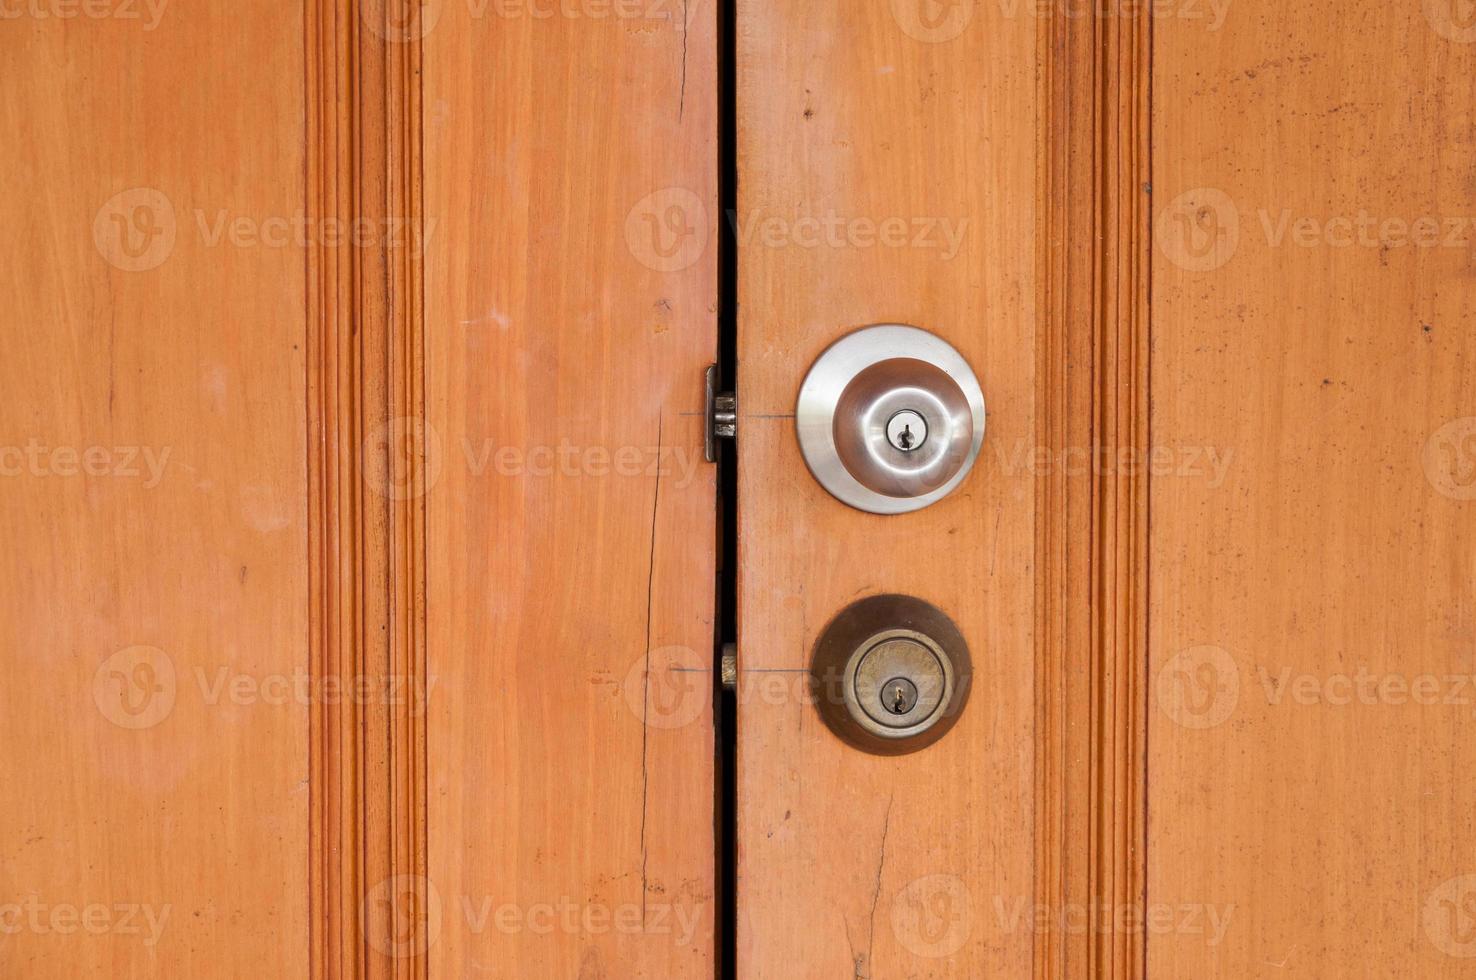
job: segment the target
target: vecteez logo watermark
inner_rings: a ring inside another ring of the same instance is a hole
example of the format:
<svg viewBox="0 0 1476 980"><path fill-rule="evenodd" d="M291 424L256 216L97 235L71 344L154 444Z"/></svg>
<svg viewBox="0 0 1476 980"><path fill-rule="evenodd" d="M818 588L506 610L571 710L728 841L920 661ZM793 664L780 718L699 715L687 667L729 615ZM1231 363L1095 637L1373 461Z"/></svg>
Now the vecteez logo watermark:
<svg viewBox="0 0 1476 980"><path fill-rule="evenodd" d="M1164 255L1176 266L1191 272L1209 272L1223 267L1234 257L1240 243L1240 215L1232 199L1222 191L1215 188L1198 188L1179 195L1159 213L1155 226L1155 239Z"/></svg>
<svg viewBox="0 0 1476 980"><path fill-rule="evenodd" d="M1413 672L1381 670L1364 663L1345 671L1320 672L1283 664L1253 663L1243 669L1232 654L1219 646L1203 645L1185 649L1167 660L1157 671L1155 693L1159 708L1177 725L1190 730L1210 730L1228 722L1244 708L1247 695L1255 691L1266 709L1366 710L1403 707L1476 709L1476 674L1456 671Z"/></svg>
<svg viewBox="0 0 1476 980"><path fill-rule="evenodd" d="M609 477L659 479L674 489L684 489L692 484L706 459L695 447L676 445L619 446L583 445L563 437L557 444L528 446L505 443L488 437L475 442L468 438L461 442L469 474L474 477L494 476L506 478L529 477Z"/></svg>
<svg viewBox="0 0 1476 980"><path fill-rule="evenodd" d="M796 248L802 249L909 250L936 252L943 260L950 261L959 255L966 240L970 224L969 219L932 216L880 216L850 215L831 209L820 215L782 216L756 210L742 214L728 211L728 219L739 246L777 249Z"/></svg>
<svg viewBox="0 0 1476 980"><path fill-rule="evenodd" d="M1434 946L1447 956L1460 959L1476 959L1476 875L1460 875L1444 882L1427 895L1421 917L1425 935Z"/></svg>
<svg viewBox="0 0 1476 980"><path fill-rule="evenodd" d="M397 875L378 882L364 895L360 928L371 947L383 955L398 959L423 955L438 941L443 921L443 903L439 892L431 881L419 875Z"/></svg>
<svg viewBox="0 0 1476 980"><path fill-rule="evenodd" d="M1364 663L1351 672L1313 673L1285 666L1274 668L1258 664L1254 672L1269 706L1371 707L1415 705L1428 707L1441 706L1476 707L1476 675L1455 673L1431 673L1411 674L1374 670Z"/></svg>
<svg viewBox="0 0 1476 980"><path fill-rule="evenodd" d="M34 435L21 445L0 445L0 478L71 478L82 477L136 480L146 489L155 489L162 482L173 450L170 446L159 447L136 445L99 446L50 445Z"/></svg>
<svg viewBox="0 0 1476 980"><path fill-rule="evenodd" d="M172 713L178 691L174 660L158 647L139 645L119 650L103 661L95 671L92 686L93 699L100 713L118 727L131 730L145 730L157 726Z"/></svg>
<svg viewBox="0 0 1476 980"><path fill-rule="evenodd" d="M424 717L430 699L439 682L439 677L413 678L398 674L369 676L363 675L348 679L332 676L313 676L305 672L278 673L259 675L241 672L227 665L191 667L188 673L202 704L211 707L226 705L237 707L300 705L369 705L408 706L412 717Z"/></svg>
<svg viewBox="0 0 1476 980"><path fill-rule="evenodd" d="M1006 19L1029 17L1040 19L1061 16L1073 19L1139 19L1172 20L1191 25L1203 25L1207 31L1218 31L1227 20L1232 0L993 0L997 15ZM944 43L963 37L982 10L989 9L987 0L889 0L891 12L896 23L907 36L922 43Z"/></svg>
<svg viewBox="0 0 1476 980"><path fill-rule="evenodd" d="M355 704L366 705L408 706L413 717L423 717L439 679L435 676L413 678L402 675L314 676L305 671L258 674L240 671L228 664L195 665L182 669L170 655L158 647L139 645L118 650L99 665L92 679L92 695L99 712L117 727L138 731L156 727L171 716L182 698L188 698L207 708L233 707L238 708Z"/></svg>
<svg viewBox="0 0 1476 980"><path fill-rule="evenodd" d="M152 32L159 26L171 0L0 0L0 21L27 19L38 21L69 21L78 19L92 21L114 21L138 27L144 32Z"/></svg>
<svg viewBox="0 0 1476 980"><path fill-rule="evenodd" d="M962 36L974 19L976 11L976 0L889 0L894 19L903 32L914 40L924 43L944 43Z"/></svg>
<svg viewBox="0 0 1476 980"><path fill-rule="evenodd" d="M1028 932L1038 934L1083 935L1164 935L1202 937L1206 947L1216 947L1222 944L1230 928L1236 909L1234 904L1218 905L1199 903L1105 903L1051 905L1032 903L1018 897L1007 899L996 895L993 903L998 926L1006 933Z"/></svg>
<svg viewBox="0 0 1476 980"><path fill-rule="evenodd" d="M430 216L418 222L403 218L374 219L360 218L345 220L337 217L315 218L300 210L290 215L264 217L235 213L227 209L194 209L192 213L198 240L207 248L231 247L245 249L263 248L276 249L321 246L329 248L405 248L416 258L422 255L436 228L437 220Z"/></svg>
<svg viewBox="0 0 1476 980"><path fill-rule="evenodd" d="M1176 724L1191 730L1203 730L1218 727L1233 715L1240 701L1241 679L1237 663L1227 650L1211 645L1201 645L1181 651L1169 659L1158 671L1155 691L1160 709Z"/></svg>
<svg viewBox="0 0 1476 980"><path fill-rule="evenodd" d="M178 234L177 222L172 202L161 191L147 187L137 187L120 192L107 200L96 213L93 225L93 240L99 254L112 266L126 272L145 272L157 268L167 260L173 252Z"/></svg>
<svg viewBox="0 0 1476 980"><path fill-rule="evenodd" d="M1449 41L1460 44L1476 43L1476 3L1471 0L1423 0L1422 6L1424 14L1431 28L1441 37Z"/></svg>
<svg viewBox="0 0 1476 980"><path fill-rule="evenodd" d="M629 936L669 936L674 946L681 948L692 946L708 912L706 904L656 903L622 903L578 902L565 895L554 901L522 904L497 901L493 896L459 896L456 903L468 932L475 935L493 932L501 935L578 936L624 935Z"/></svg>
<svg viewBox="0 0 1476 980"><path fill-rule="evenodd" d="M969 889L963 879L951 874L929 874L910 881L894 897L891 905L890 926L899 944L915 956L925 959L943 959L954 955L968 943L973 931L974 909Z"/></svg>
<svg viewBox="0 0 1476 980"><path fill-rule="evenodd" d="M710 215L701 197L689 189L681 187L668 187L653 192L641 198L628 210L624 231L628 251L640 264L653 271L661 273L676 273L690 268L698 262L706 252L710 235Z"/></svg>
<svg viewBox="0 0 1476 980"><path fill-rule="evenodd" d="M966 217L849 214L832 208L820 214L780 215L759 208L744 212L728 211L726 216L731 234L741 248L798 249L912 250L934 252L948 262L958 256L967 240L971 221ZM688 270L706 255L711 229L711 212L700 196L687 188L671 187L648 194L635 203L626 215L625 234L628 251L641 264L656 272L671 273Z"/></svg>
<svg viewBox="0 0 1476 980"><path fill-rule="evenodd" d="M406 249L414 256L421 257L438 224L434 216L414 220L404 217L343 219L336 216L314 217L301 210L281 215L246 214L223 208L191 208L186 221L181 221L174 202L158 188L135 187L113 195L98 209L93 222L93 240L98 253L111 265L125 272L140 273L160 268L175 252L183 233L202 248L279 249L316 247L365 249L378 248Z"/></svg>
<svg viewBox="0 0 1476 980"><path fill-rule="evenodd" d="M679 491L694 483L705 461L701 447L682 445L586 444L564 437L551 444L516 444L489 437L462 436L459 455L453 450L448 456L437 428L416 417L401 417L376 425L363 441L359 465L362 477L374 493L395 500L420 499L438 486L449 460L459 460L469 479L631 478L662 481L662 485Z"/></svg>
<svg viewBox="0 0 1476 980"><path fill-rule="evenodd" d="M709 716L712 703L711 668L702 664L696 651L683 646L671 645L654 649L633 660L621 681L621 693L631 714L649 728L669 731L683 728Z"/></svg>
<svg viewBox="0 0 1476 980"><path fill-rule="evenodd" d="M1057 16L1078 20L1139 20L1145 18L1162 21L1179 21L1191 26L1203 25L1206 31L1214 32L1222 28L1228 18L1233 0L996 0L1003 15L1012 18L1023 15L1038 18Z"/></svg>
<svg viewBox="0 0 1476 980"><path fill-rule="evenodd" d="M649 656L643 654L630 664L620 683L629 711L646 726L662 730L679 729L695 723L707 721L712 702L711 653L705 657L685 646L674 645L653 649ZM819 676L806 667L740 666L734 679L736 701L741 707L785 708L799 705L811 709L821 705L845 706L845 674L840 668Z"/></svg>
<svg viewBox="0 0 1476 980"><path fill-rule="evenodd" d="M712 703L712 676L711 653L706 658L687 646L671 645L653 649L649 655L642 654L630 664L620 684L628 708L636 719L652 729L672 730L708 720ZM812 708L822 703L841 705L846 704L842 672L818 679L808 668L740 667L735 682L737 704L749 707L786 707L798 705Z"/></svg>
<svg viewBox="0 0 1476 980"><path fill-rule="evenodd" d="M1475 240L1476 219L1465 215L1442 216L1429 214L1410 216L1382 216L1361 208L1352 213L1321 216L1298 214L1288 207L1275 210L1261 208L1256 211L1256 222L1268 246L1279 248L1289 245L1305 249L1321 248L1383 250L1409 248L1470 250Z"/></svg>
<svg viewBox="0 0 1476 980"><path fill-rule="evenodd" d="M1422 458L1424 472L1429 482L1441 495L1456 501L1476 501L1476 417L1462 417L1447 423L1434 432L1427 441Z"/></svg>
<svg viewBox="0 0 1476 980"><path fill-rule="evenodd" d="M1146 474L1154 477L1202 481L1212 490L1224 485L1231 471L1235 457L1234 448L1213 446L1169 446L1104 448L1099 446L1054 448L1033 445L1023 440L1008 444L997 441L989 441L1001 473L1008 477L1020 475L1039 477L1060 473L1070 476L1093 474L1103 476Z"/></svg>
<svg viewBox="0 0 1476 980"><path fill-rule="evenodd" d="M357 6L362 22L370 31L384 40L394 43L411 43L422 39L430 33L440 21L445 0L362 0Z"/></svg>
<svg viewBox="0 0 1476 980"><path fill-rule="evenodd" d="M426 495L439 481L443 463L443 448L441 438L436 428L418 416L404 416L390 419L375 426L366 436L362 444L359 465L361 476L368 487L379 496L393 500L416 500Z"/></svg>
<svg viewBox="0 0 1476 980"><path fill-rule="evenodd" d="M464 0L472 19L481 19L490 16L506 20L553 20L557 19L601 21L614 20L630 21L637 20L682 22L683 16L679 0Z"/></svg>
<svg viewBox="0 0 1476 980"><path fill-rule="evenodd" d="M1339 213L1311 214L1284 207L1241 208L1226 192L1210 186L1181 193L1159 212L1155 225L1155 240L1161 253L1179 268L1196 273L1214 272L1231 263L1247 239L1257 237L1267 249L1361 249L1383 252L1407 249L1469 251L1476 249L1476 218L1470 215L1414 214L1381 214L1362 207Z"/></svg>
<svg viewBox="0 0 1476 980"><path fill-rule="evenodd" d="M172 904L155 905L146 903L99 901L73 902L49 902L33 895L18 901L0 903L0 935L112 936L138 941L143 947L153 949L162 938L172 913Z"/></svg>
<svg viewBox="0 0 1476 980"><path fill-rule="evenodd" d="M467 17L474 22L489 20L545 22L559 20L603 23L613 21L644 21L683 24L683 11L692 12L679 0L460 0ZM389 42L408 43L424 40L443 20L454 0L366 0L359 6L363 22L374 34Z"/></svg>
<svg viewBox="0 0 1476 980"><path fill-rule="evenodd" d="M600 937L605 935L667 937L674 948L692 948L711 913L708 903L578 901L568 896L529 902L510 902L489 894L461 894L445 899L432 881L420 875L398 875L377 883L365 896L361 926L370 945L380 953L398 959L420 956L435 946L446 929L458 929L469 935Z"/></svg>

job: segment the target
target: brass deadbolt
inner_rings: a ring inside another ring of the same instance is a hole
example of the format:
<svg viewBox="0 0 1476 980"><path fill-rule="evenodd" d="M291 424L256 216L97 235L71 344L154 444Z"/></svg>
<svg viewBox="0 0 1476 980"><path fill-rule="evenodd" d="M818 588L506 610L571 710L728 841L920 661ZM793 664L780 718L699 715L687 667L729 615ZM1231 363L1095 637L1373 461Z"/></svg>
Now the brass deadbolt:
<svg viewBox="0 0 1476 980"><path fill-rule="evenodd" d="M845 741L870 753L899 756L922 749L941 738L954 725L968 698L972 674L971 658L960 631L944 613L920 599L897 595L881 595L861 600L844 609L828 626L817 643L811 667L812 694L828 727Z"/></svg>

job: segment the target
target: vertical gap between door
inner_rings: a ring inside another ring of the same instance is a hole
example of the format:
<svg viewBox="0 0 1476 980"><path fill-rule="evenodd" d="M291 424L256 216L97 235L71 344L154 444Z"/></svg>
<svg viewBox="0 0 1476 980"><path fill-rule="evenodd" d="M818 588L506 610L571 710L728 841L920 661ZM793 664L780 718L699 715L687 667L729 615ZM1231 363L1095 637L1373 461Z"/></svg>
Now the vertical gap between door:
<svg viewBox="0 0 1476 980"><path fill-rule="evenodd" d="M718 140L719 191L719 282L718 390L737 392L738 251L731 218L737 213L736 32L736 0L718 0L719 135ZM718 883L717 977L736 978L737 864L737 694L723 687L721 670L714 670L716 736L716 879ZM721 447L718 464L717 621L715 657L720 664L724 649L737 642L737 438L719 441Z"/></svg>

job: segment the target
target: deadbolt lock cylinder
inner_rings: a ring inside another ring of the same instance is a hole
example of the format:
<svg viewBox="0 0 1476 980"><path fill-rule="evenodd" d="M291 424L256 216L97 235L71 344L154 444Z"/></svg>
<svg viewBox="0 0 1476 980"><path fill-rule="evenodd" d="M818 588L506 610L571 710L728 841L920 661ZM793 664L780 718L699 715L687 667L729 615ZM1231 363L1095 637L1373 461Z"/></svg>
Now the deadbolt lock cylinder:
<svg viewBox="0 0 1476 980"><path fill-rule="evenodd" d="M846 608L828 626L817 643L811 665L812 695L828 727L843 740L868 752L885 755L907 754L933 744L953 726L967 701L971 685L972 667L969 651L959 630L944 613L922 600L897 594L866 598Z"/></svg>

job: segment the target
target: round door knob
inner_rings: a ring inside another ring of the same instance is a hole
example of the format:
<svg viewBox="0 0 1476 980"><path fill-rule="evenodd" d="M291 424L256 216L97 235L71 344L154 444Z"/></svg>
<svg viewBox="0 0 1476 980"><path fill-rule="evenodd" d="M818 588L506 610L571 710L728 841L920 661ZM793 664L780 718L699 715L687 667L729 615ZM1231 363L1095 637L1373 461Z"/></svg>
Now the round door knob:
<svg viewBox="0 0 1476 980"><path fill-rule="evenodd" d="M949 494L967 476L982 446L986 417L983 394L975 374L957 350L937 336L912 326L877 324L842 337L816 360L800 389L796 413L799 442L808 467L824 488L843 502L869 513L896 514L921 509Z"/></svg>
<svg viewBox="0 0 1476 980"><path fill-rule="evenodd" d="M879 755L897 755L911 753L934 743L954 725L968 699L972 675L971 659L962 635L947 616L931 604L909 596L883 595L866 598L847 607L828 625L817 644L811 664L811 682L814 699L827 726L848 744Z"/></svg>

